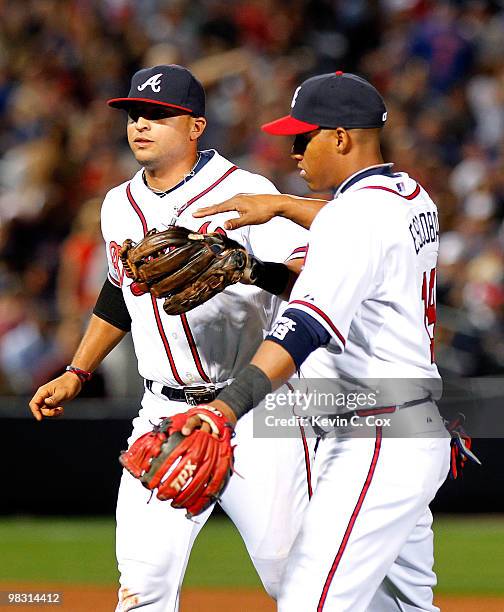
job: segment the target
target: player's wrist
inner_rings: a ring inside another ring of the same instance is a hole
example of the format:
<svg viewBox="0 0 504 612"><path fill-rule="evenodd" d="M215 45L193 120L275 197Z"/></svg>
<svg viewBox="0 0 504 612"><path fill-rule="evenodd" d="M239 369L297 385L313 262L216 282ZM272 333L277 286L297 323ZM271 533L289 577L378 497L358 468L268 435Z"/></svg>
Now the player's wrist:
<svg viewBox="0 0 504 612"><path fill-rule="evenodd" d="M274 212L275 216L279 216L284 217L290 219L289 213L291 213L293 206L297 206L296 199L292 195L288 194L280 194L276 200L276 206Z"/></svg>
<svg viewBox="0 0 504 612"><path fill-rule="evenodd" d="M237 420L257 405L272 391L272 383L264 372L259 368L253 364L249 364L240 372L232 383L219 392L219 396L215 402L219 402L219 406L223 404L234 413Z"/></svg>
<svg viewBox="0 0 504 612"><path fill-rule="evenodd" d="M237 420L236 415L228 405L219 400L215 400L208 404L201 404L195 407L191 408L185 413L187 418L197 417L201 422L206 423L210 426L212 433L220 437L229 426L234 427Z"/></svg>
<svg viewBox="0 0 504 612"><path fill-rule="evenodd" d="M65 367L64 374L68 373L74 376L83 384L89 381L92 377L92 372L87 370L82 369L74 365L70 364Z"/></svg>
<svg viewBox="0 0 504 612"><path fill-rule="evenodd" d="M237 417L232 408L222 401L216 398L211 404L215 409L219 410L228 421L234 426L237 421Z"/></svg>

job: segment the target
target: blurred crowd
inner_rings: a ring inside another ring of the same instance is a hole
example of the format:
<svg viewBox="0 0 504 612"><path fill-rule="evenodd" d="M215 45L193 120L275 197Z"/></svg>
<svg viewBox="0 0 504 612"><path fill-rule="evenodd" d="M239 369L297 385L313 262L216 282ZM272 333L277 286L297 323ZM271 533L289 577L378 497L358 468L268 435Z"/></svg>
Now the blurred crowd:
<svg viewBox="0 0 504 612"><path fill-rule="evenodd" d="M272 138L259 131L259 125L287 112L293 90L305 77L339 69L364 75L384 93L390 114L384 133L385 158L420 181L440 207L441 231L438 293L437 358L442 370L466 376L504 372L504 1L352 0L146 0L0 0L0 394L27 394L69 363L107 270L99 227L99 206L106 190L128 178L138 169L125 140L126 116L104 104L107 98L127 94L132 73L143 66L174 62L190 67L207 88L207 127L200 148L215 148L241 166L270 177L281 191L305 195L306 189L288 155L292 143L286 138ZM119 352L87 391L97 395L130 392L123 369L133 361Z"/></svg>

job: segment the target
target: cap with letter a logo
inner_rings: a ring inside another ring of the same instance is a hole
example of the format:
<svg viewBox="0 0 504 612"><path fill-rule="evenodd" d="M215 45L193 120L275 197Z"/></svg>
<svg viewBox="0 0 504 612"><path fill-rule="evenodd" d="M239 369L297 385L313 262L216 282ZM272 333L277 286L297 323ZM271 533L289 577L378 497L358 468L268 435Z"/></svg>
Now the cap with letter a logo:
<svg viewBox="0 0 504 612"><path fill-rule="evenodd" d="M386 121L387 113L383 99L377 90L366 80L356 75L337 71L338 72L319 75L305 80L296 90L292 99L290 115L281 118L263 125L261 130L276 135L294 135L309 132L319 128L333 129L339 127L349 129L382 127Z"/></svg>
<svg viewBox="0 0 504 612"><path fill-rule="evenodd" d="M196 116L205 116L205 93L202 85L190 71L182 66L172 64L170 65L160 65L140 70L133 75L128 97L114 98L107 101L108 105L116 108L127 109L136 104L150 104L178 109Z"/></svg>

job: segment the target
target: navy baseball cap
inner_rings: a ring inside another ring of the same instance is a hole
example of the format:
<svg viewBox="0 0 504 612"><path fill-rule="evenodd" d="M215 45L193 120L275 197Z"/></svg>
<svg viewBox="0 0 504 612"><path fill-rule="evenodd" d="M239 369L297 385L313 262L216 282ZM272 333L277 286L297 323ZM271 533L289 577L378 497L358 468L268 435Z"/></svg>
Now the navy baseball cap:
<svg viewBox="0 0 504 612"><path fill-rule="evenodd" d="M130 90L127 97L108 99L107 104L113 108L127 109L136 104L150 104L178 109L199 116L205 116L205 93L202 85L187 68L174 64L169 65L160 65L137 71L132 77Z"/></svg>
<svg viewBox="0 0 504 612"><path fill-rule="evenodd" d="M333 128L342 127L347 129L358 128L375 128L384 126L387 116L387 112L383 99L377 90L366 80L356 75L337 71L337 72L315 76L304 81L296 90L292 99L291 114L263 125L261 129L271 134L280 135L294 135L309 132L319 128Z"/></svg>

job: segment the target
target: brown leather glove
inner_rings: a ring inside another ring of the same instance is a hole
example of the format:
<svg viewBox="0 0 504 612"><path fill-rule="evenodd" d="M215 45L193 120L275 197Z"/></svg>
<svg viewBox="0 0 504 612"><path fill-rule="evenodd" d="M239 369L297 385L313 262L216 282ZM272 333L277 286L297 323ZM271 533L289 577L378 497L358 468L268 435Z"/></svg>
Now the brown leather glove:
<svg viewBox="0 0 504 612"><path fill-rule="evenodd" d="M228 286L241 280L247 267L248 259L247 251L238 242L218 233L200 234L182 227L175 226L161 232L153 229L136 245L129 239L122 244L120 255L127 276L134 279L134 292L141 293L149 291L156 297L166 297L163 307L168 315L182 314L205 302L222 291Z"/></svg>

